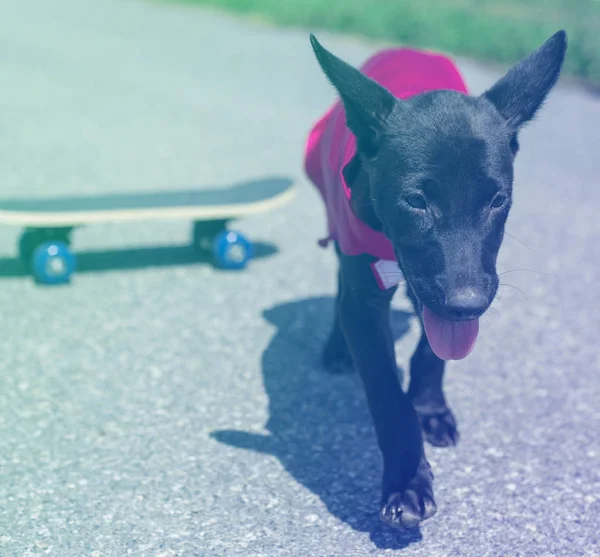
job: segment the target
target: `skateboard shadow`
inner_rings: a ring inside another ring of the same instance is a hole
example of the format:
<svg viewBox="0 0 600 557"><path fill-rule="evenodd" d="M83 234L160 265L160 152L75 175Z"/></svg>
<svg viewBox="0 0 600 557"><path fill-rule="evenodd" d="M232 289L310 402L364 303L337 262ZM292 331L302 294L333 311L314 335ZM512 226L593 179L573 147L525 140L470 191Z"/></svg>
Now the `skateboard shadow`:
<svg viewBox="0 0 600 557"><path fill-rule="evenodd" d="M147 247L98 251L76 252L77 260L77 267L76 274L91 273L98 273L112 271L135 270L156 267L187 266L211 264L210 255L199 255L191 245ZM29 272L19 258L0 258L0 279L29 276ZM254 253L253 259L261 259L270 257L278 253L278 249L274 244L253 241Z"/></svg>
<svg viewBox="0 0 600 557"><path fill-rule="evenodd" d="M360 379L356 372L340 375L329 374L320 367L320 352L331 326L334 303L333 297L319 297L278 305L264 312L263 317L277 329L262 357L262 375L269 402L270 417L266 425L268 435L232 430L213 431L210 437L230 446L276 456L295 479L318 496L330 512L356 530L369 533L372 541L379 548L400 549L421 540L420 531L405 533L392 530L384 525L378 517L382 464ZM408 333L411 314L394 309L391 320L395 340Z"/></svg>

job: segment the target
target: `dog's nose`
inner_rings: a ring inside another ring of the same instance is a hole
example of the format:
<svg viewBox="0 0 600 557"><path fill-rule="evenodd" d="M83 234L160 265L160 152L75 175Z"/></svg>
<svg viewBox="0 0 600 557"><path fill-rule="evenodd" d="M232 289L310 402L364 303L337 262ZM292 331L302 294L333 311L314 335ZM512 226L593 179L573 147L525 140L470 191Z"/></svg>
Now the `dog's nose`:
<svg viewBox="0 0 600 557"><path fill-rule="evenodd" d="M472 320L481 316L486 310L488 306L487 297L479 291L470 287L455 290L447 299L445 309L451 319L458 320Z"/></svg>

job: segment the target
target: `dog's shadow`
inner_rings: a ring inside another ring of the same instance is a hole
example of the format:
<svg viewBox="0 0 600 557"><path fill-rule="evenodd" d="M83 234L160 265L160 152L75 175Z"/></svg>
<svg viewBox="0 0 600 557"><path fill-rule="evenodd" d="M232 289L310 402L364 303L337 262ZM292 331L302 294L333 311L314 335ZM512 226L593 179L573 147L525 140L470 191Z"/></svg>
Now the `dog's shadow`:
<svg viewBox="0 0 600 557"><path fill-rule="evenodd" d="M390 530L378 518L382 465L370 416L358 374L330 375L320 367L319 355L331 325L334 302L331 297L319 297L279 305L264 312L264 317L277 329L262 357L262 374L269 401L270 416L266 426L270 434L265 435L233 430L215 431L210 436L225 444L276 456L295 479L318 496L330 512L356 530L369 533L373 542L380 548L399 549L422 539L419 531L408 533ZM391 320L394 335L397 340L408 332L410 314L394 309Z"/></svg>

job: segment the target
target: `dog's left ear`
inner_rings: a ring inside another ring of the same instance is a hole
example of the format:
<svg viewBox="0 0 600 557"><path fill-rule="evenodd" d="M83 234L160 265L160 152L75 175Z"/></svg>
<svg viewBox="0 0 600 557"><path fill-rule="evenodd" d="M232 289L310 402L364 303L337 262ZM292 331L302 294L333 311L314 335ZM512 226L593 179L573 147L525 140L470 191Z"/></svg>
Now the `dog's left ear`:
<svg viewBox="0 0 600 557"><path fill-rule="evenodd" d="M567 39L565 31L559 31L535 51L515 65L512 69L490 89L482 95L489 100L506 120L516 133L522 125L531 120L546 98L549 92L557 81L563 64L567 47Z"/></svg>
<svg viewBox="0 0 600 557"><path fill-rule="evenodd" d="M386 130L389 117L398 105L397 99L386 89L357 69L338 58L323 47L311 33L310 39L313 50L324 73L340 95L345 109L347 125L356 137L359 151L368 156L376 155L380 139Z"/></svg>

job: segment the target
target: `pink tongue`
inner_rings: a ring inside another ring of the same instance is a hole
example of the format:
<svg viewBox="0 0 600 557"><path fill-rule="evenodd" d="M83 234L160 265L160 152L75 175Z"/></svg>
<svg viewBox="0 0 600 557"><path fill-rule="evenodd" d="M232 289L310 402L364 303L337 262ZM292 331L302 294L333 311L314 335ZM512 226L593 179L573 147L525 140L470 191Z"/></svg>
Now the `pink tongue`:
<svg viewBox="0 0 600 557"><path fill-rule="evenodd" d="M479 321L475 320L464 322L454 322L442 319L435 314L424 305L423 313L423 317L425 332L431 347L434 352L440 359L447 360L460 360L466 358L474 348L477 339L479 328Z"/></svg>

